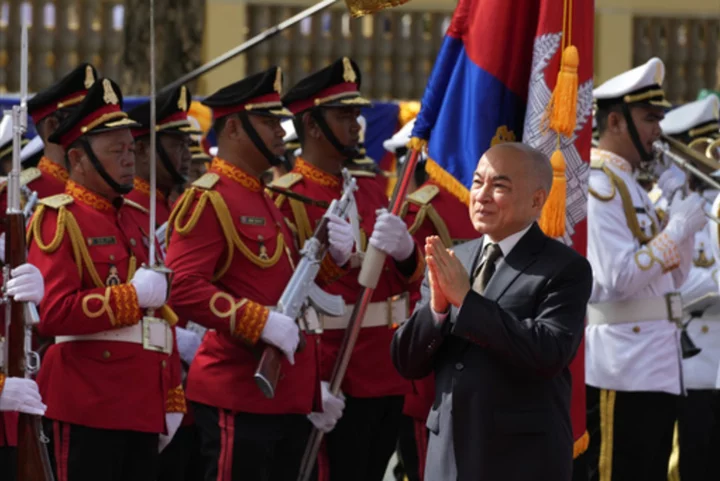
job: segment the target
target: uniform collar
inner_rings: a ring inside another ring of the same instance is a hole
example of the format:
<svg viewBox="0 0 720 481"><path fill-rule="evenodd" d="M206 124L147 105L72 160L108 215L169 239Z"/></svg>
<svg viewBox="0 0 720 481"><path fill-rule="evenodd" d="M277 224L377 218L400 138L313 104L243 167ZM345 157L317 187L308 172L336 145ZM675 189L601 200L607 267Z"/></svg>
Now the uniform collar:
<svg viewBox="0 0 720 481"><path fill-rule="evenodd" d="M306 161L300 157L297 157L294 171L303 175L303 178L306 178L311 181L327 187L338 188L342 185L342 179L339 177L326 172Z"/></svg>
<svg viewBox="0 0 720 481"><path fill-rule="evenodd" d="M107 199L70 180L67 181L65 188L65 193L71 196L76 201L91 207L101 212L114 212L115 209L112 203Z"/></svg>
<svg viewBox="0 0 720 481"><path fill-rule="evenodd" d="M214 157L210 166L210 170L234 181L254 192L260 192L262 189L262 184L258 178L247 173L238 167L218 157Z"/></svg>
<svg viewBox="0 0 720 481"><path fill-rule="evenodd" d="M143 194L149 197L150 195L150 186L149 182L145 181L145 180L135 176L133 183L134 185L134 189ZM165 196L160 190L156 188L156 193L157 199L161 201L165 201Z"/></svg>
<svg viewBox="0 0 720 481"><path fill-rule="evenodd" d="M622 172L631 175L634 173L630 163L622 157L610 151L597 148L591 148L591 160L600 160Z"/></svg>
<svg viewBox="0 0 720 481"><path fill-rule="evenodd" d="M530 229L533 225L533 222L526 227L520 231L506 237L502 240L498 242L493 242L489 237L485 236L483 242L483 244L481 252L485 253L485 247L490 244L495 243L500 247L503 256L507 257L517 244L522 238Z"/></svg>
<svg viewBox="0 0 720 481"><path fill-rule="evenodd" d="M45 156L43 156L36 167L43 173L48 175L52 177L63 184L67 183L69 179L69 174L67 170L62 166L54 162Z"/></svg>

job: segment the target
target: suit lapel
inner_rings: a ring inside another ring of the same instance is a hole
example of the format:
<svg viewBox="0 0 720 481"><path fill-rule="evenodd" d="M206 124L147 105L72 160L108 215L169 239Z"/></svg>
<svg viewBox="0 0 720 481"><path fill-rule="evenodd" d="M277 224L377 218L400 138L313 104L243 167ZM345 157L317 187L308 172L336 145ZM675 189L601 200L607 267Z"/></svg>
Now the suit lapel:
<svg viewBox="0 0 720 481"><path fill-rule="evenodd" d="M507 257L503 257L499 263L496 271L491 278L484 293L484 297L497 302L517 278L522 273L537 259L537 254L542 250L546 237L535 222L528 231L519 241Z"/></svg>

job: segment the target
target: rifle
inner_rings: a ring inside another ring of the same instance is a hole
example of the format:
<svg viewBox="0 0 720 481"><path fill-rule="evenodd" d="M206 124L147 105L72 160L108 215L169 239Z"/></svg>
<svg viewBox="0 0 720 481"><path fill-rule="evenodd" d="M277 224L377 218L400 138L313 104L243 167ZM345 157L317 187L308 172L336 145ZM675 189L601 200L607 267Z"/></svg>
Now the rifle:
<svg viewBox="0 0 720 481"><path fill-rule="evenodd" d="M12 107L13 132L13 163L11 172L8 176L7 193L8 197L6 217L6 263L3 268L4 284L8 281L12 269L26 262L25 230L26 220L25 212L20 208L20 178L21 162L20 157L22 137L27 127L28 28L24 19L21 34L21 57L20 104ZM39 355L32 351L32 327L39 319L35 306L31 303L17 302L6 296L2 299L5 304L5 324L8 339L4 369L7 376L28 378L39 369ZM19 413L17 459L18 479L25 481L55 481L50 463L47 448L48 438L44 435L40 416Z"/></svg>
<svg viewBox="0 0 720 481"><path fill-rule="evenodd" d="M332 374L329 389L334 396L338 395L343 380L367 310L380 277L387 254L369 245L357 280L363 287L354 306ZM413 150L408 161L404 167L401 179L396 185L390 204L392 213L397 215L400 211L405 198L418 161L420 150ZM308 481L312 473L322 440L324 434L316 428L312 429L302 461L298 481Z"/></svg>
<svg viewBox="0 0 720 481"><path fill-rule="evenodd" d="M340 199L334 199L316 227L312 237L306 240L301 252L302 257L278 303L277 311L293 319L299 318L309 303L320 312L336 317L342 315L346 309L342 297L328 294L321 290L314 281L320 269L321 263L328 250L328 235L327 228L329 215L334 214L342 218L346 216L354 200L353 192L357 189L356 180L352 178L347 169L343 169L344 185L344 191ZM268 344L264 349L254 375L255 382L267 398L273 399L280 375L281 360L283 355L279 349Z"/></svg>

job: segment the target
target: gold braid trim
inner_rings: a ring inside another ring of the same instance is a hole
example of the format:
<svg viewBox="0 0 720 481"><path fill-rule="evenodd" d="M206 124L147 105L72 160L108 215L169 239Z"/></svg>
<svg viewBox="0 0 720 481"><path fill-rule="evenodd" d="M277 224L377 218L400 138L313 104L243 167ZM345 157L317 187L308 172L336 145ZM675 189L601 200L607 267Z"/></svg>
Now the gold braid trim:
<svg viewBox="0 0 720 481"><path fill-rule="evenodd" d="M610 169L606 165L601 168L609 178L613 187L620 195L624 212L626 217L627 226L639 242L644 245L651 241L658 234L658 226L654 219L648 215L652 223L651 228L652 235L646 235L640 227L630 193L625 182Z"/></svg>
<svg viewBox="0 0 720 481"><path fill-rule="evenodd" d="M299 245L303 246L308 238L312 237L313 231L305 206L301 201L294 199L288 199L292 211L296 226Z"/></svg>
<svg viewBox="0 0 720 481"><path fill-rule="evenodd" d="M322 284L328 285L347 274L350 270L345 270L334 261L328 252L322 260L318 277Z"/></svg>
<svg viewBox="0 0 720 481"><path fill-rule="evenodd" d="M285 244L282 231L278 232L276 249L271 258L265 259L253 253L242 240L238 234L228 208L221 194L216 191L204 190L200 196L198 204L188 220L183 225L181 220L186 217L195 199L196 188L192 188L181 200L171 214L168 226L173 226L179 235L187 235L195 228L209 200L212 204L217 218L220 224L227 242L228 254L224 264L221 268L213 277L212 282L216 281L224 275L230 267L233 259L235 247L254 264L264 269L274 266L279 260L284 250Z"/></svg>
<svg viewBox="0 0 720 481"><path fill-rule="evenodd" d="M116 308L116 321L112 324L116 327L130 326L138 323L142 317L142 312L139 307L136 289L129 283L113 286L108 288L110 300L113 301Z"/></svg>
<svg viewBox="0 0 720 481"><path fill-rule="evenodd" d="M42 237L42 221L46 206L40 203L37 208L30 227L27 232L26 237L27 244L33 239L42 252L50 254L58 249L63 239L65 228L65 219L68 214L67 209L63 206L59 208L58 213L57 225L55 234L52 240L49 244L44 244Z"/></svg>
<svg viewBox="0 0 720 481"><path fill-rule="evenodd" d="M269 311L266 307L244 298L237 302L230 294L220 291L212 296L209 302L209 308L212 314L221 319L228 319L228 325L230 333L234 336L242 339L250 345L254 345L259 339L266 322L269 315ZM228 307L224 310L218 309L218 301L224 301ZM238 311L240 311L240 317L238 320Z"/></svg>
<svg viewBox="0 0 720 481"><path fill-rule="evenodd" d="M168 395L166 402L166 413L187 413L187 408L185 394L182 385L176 387L169 390Z"/></svg>

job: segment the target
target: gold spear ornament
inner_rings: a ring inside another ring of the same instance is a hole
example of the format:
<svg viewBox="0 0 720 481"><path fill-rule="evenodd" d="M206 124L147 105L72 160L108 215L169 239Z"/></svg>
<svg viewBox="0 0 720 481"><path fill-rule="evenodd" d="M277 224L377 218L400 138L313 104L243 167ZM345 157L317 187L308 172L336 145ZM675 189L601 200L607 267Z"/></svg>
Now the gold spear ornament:
<svg viewBox="0 0 720 481"><path fill-rule="evenodd" d="M352 17L360 17L366 15L375 13L385 9L398 6L408 2L411 0L345 0Z"/></svg>

